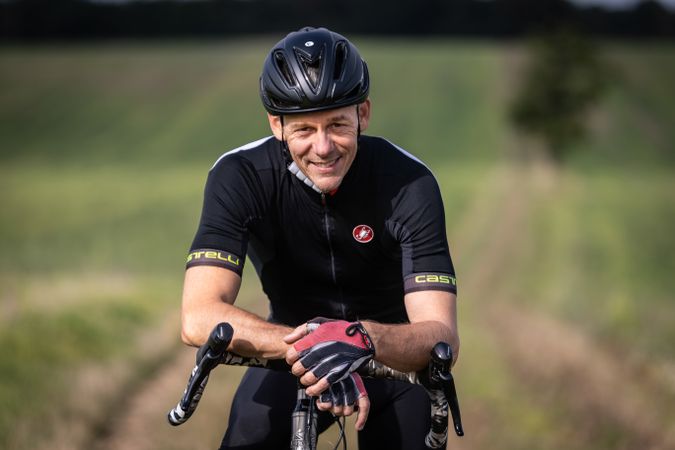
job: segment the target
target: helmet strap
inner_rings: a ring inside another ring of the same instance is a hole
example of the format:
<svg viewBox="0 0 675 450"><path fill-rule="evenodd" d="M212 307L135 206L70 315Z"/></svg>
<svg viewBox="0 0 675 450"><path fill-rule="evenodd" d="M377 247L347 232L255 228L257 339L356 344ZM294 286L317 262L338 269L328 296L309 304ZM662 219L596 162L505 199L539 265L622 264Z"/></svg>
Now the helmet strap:
<svg viewBox="0 0 675 450"><path fill-rule="evenodd" d="M282 149L285 157L288 163L292 163L292 157L291 157L287 142L284 136L284 116L280 114L281 131L281 135Z"/></svg>
<svg viewBox="0 0 675 450"><path fill-rule="evenodd" d="M361 133L360 119L359 106L361 105L357 104L356 106L357 120L357 139L360 137Z"/></svg>
<svg viewBox="0 0 675 450"><path fill-rule="evenodd" d="M284 135L284 116L282 115L280 115L281 133L282 142L286 143L285 142Z"/></svg>

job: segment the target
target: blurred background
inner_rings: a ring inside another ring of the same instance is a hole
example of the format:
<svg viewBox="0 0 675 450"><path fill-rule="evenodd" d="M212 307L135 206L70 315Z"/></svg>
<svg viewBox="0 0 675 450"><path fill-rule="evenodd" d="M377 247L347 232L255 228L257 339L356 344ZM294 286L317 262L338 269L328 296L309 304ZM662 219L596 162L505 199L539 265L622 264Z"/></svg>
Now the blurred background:
<svg viewBox="0 0 675 450"><path fill-rule="evenodd" d="M179 312L184 260L197 225L206 173L222 152L270 134L256 88L265 52L287 33L306 25L327 26L348 36L359 48L371 71L373 114L369 134L386 136L430 164L439 181L445 200L449 240L458 275L462 354L455 371L467 436L450 437L450 449L675 449L675 146L675 2L626 0L461 0L455 1L185 0L181 1L67 0L1 0L0 11L0 449L216 449L225 428L231 396L242 371L225 367L215 371L199 410L188 423L176 429L166 425L165 414L180 399L195 353L179 342ZM268 305L249 263L238 303L264 316ZM336 433L328 433L320 448L333 448Z"/></svg>

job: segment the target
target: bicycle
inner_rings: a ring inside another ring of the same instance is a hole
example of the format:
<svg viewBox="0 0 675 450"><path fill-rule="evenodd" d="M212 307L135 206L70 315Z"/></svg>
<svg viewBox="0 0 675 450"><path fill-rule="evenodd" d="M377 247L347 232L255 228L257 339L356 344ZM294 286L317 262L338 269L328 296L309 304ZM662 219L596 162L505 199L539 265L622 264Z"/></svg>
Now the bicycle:
<svg viewBox="0 0 675 450"><path fill-rule="evenodd" d="M431 402L431 427L425 439L426 446L430 449L444 448L448 433L448 408L452 416L454 429L457 436L463 436L464 434L454 380L450 370L452 359L452 350L446 342L438 342L432 350L429 367L421 372L401 372L372 360L357 371L363 377L392 379L422 385L429 395ZM197 352L196 364L191 373L185 390L177 406L169 411L167 418L171 425L176 426L186 422L194 413L204 392L211 371L219 364L255 367L289 371L289 367L284 360L269 360L261 358L239 356L226 350L233 336L233 330L230 324L224 322L217 325L212 331L207 341ZM317 424L315 398L307 396L304 386L298 383L297 400L292 416L291 450L315 450L318 436L316 430ZM335 449L343 438L343 427L338 420L341 434Z"/></svg>

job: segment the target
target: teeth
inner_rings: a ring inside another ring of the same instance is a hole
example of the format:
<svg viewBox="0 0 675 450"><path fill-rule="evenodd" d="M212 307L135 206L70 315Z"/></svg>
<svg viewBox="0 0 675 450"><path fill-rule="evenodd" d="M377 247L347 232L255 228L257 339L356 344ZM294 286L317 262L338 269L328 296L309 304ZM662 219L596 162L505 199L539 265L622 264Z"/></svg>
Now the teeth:
<svg viewBox="0 0 675 450"><path fill-rule="evenodd" d="M314 162L313 164L318 166L321 167L329 167L333 165L337 160L332 160L334 161L326 162Z"/></svg>

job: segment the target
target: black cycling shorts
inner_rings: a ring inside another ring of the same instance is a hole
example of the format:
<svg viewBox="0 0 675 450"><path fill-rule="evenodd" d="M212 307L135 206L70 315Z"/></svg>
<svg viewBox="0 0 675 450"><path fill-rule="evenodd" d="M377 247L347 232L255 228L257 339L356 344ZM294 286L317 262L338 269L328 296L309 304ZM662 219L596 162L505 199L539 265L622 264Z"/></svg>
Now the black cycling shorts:
<svg viewBox="0 0 675 450"><path fill-rule="evenodd" d="M220 449L252 450L257 449L282 449L289 448L291 436L291 416L296 400L296 377L289 373L257 368L249 368L243 377L232 403L228 428L221 445ZM397 449L406 450L425 449L424 439L430 428L430 400L422 387L403 382L368 379L364 378L364 383L369 395L371 407L367 423L362 431L358 433L359 450ZM319 412L318 425L320 433L327 429L336 419L328 412Z"/></svg>

